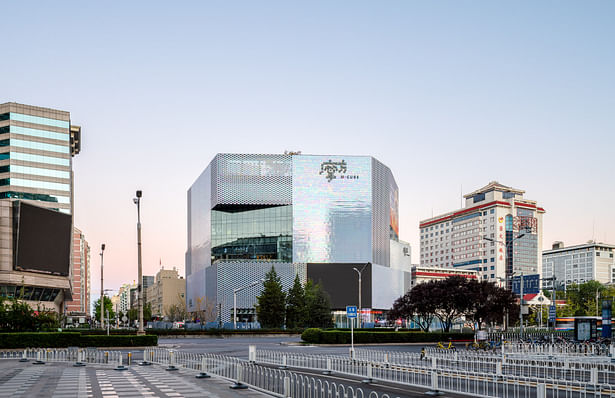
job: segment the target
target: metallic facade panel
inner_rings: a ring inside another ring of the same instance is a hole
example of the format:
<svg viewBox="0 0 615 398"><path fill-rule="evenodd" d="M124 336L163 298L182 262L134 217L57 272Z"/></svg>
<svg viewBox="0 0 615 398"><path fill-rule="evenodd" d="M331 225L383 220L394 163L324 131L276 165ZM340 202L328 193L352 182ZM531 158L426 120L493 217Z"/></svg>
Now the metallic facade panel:
<svg viewBox="0 0 615 398"><path fill-rule="evenodd" d="M211 193L212 177L211 169L209 166L198 178L188 191L188 230L187 234L188 238L188 255L185 257L190 260L190 264L186 268L191 270L191 272L197 272L211 264Z"/></svg>
<svg viewBox="0 0 615 398"><path fill-rule="evenodd" d="M220 204L243 205L284 205L292 203L292 171L290 155L235 154L218 154L212 162L213 187L212 192L212 207Z"/></svg>
<svg viewBox="0 0 615 398"><path fill-rule="evenodd" d="M293 158L293 261L302 263L365 262L372 261L372 166L371 157L351 156L328 156L300 155Z"/></svg>

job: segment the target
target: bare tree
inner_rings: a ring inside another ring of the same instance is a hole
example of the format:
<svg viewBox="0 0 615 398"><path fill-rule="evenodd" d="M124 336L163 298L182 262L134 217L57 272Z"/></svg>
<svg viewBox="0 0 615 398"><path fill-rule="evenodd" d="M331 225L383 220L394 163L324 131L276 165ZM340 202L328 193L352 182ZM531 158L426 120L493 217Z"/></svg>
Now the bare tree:
<svg viewBox="0 0 615 398"><path fill-rule="evenodd" d="M188 313L187 313L185 301L183 297L178 293L176 303L170 305L165 308L166 315L168 316L169 320L174 322L177 321L184 321L187 317Z"/></svg>
<svg viewBox="0 0 615 398"><path fill-rule="evenodd" d="M201 297L197 297L196 302L196 309L193 314L195 318L200 320L201 323L212 322L216 320L217 316L217 307L215 302L207 297L203 296Z"/></svg>

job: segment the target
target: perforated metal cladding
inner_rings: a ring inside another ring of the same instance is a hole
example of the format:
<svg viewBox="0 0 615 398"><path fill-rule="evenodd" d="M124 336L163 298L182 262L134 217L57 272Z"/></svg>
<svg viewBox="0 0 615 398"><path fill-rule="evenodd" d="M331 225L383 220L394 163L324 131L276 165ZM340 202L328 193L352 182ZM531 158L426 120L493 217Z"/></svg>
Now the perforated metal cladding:
<svg viewBox="0 0 615 398"><path fill-rule="evenodd" d="M396 186L389 168L372 157L372 215L373 235L372 237L373 263L388 266L390 265L390 217L391 213L390 192L393 183Z"/></svg>
<svg viewBox="0 0 615 398"><path fill-rule="evenodd" d="M292 286L297 273L302 283L306 283L306 278L307 272L305 264L293 263L243 262L239 261L233 262L218 262L209 268L217 268L217 302L222 304L222 322L232 322L231 314L233 307L233 293L234 289L241 288L261 279L265 278L266 273L269 272L273 265L280 279L284 290L288 291ZM253 308L256 303L256 297L261 293L263 288L262 283L255 286L241 291L237 293L237 309Z"/></svg>
<svg viewBox="0 0 615 398"><path fill-rule="evenodd" d="M292 204L292 157L288 155L240 154L218 154L212 162L212 207L221 204L252 205L283 205Z"/></svg>

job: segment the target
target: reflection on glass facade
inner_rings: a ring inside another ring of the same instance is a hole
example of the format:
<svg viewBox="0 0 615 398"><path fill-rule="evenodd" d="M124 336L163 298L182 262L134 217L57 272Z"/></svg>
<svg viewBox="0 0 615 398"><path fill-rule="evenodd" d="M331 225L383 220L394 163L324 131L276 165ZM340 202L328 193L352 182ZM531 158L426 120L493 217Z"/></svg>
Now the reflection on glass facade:
<svg viewBox="0 0 615 398"><path fill-rule="evenodd" d="M44 125L63 128L69 129L70 124L68 121L65 121L41 117L16 113L11 112L9 118L13 120Z"/></svg>
<svg viewBox="0 0 615 398"><path fill-rule="evenodd" d="M69 142L70 137L68 133L61 133L43 130L11 125L9 130L9 126L0 128L0 134L4 132L8 132L35 137L52 139L64 141ZM6 131L1 129L5 129L9 131Z"/></svg>
<svg viewBox="0 0 615 398"><path fill-rule="evenodd" d="M44 181L31 180L16 178L11 178L9 179L4 179L0 180L0 185L9 185L25 187L35 188L56 190L65 191L70 191L70 184L57 183Z"/></svg>
<svg viewBox="0 0 615 398"><path fill-rule="evenodd" d="M13 146L24 148L40 150L62 153L68 154L70 149L68 145L59 145L43 143L39 142L22 140L12 138L14 139L10 139L10 145Z"/></svg>
<svg viewBox="0 0 615 398"><path fill-rule="evenodd" d="M0 153L0 159L4 159L9 158L19 160L41 163L45 163L57 165L68 166L70 165L70 160L67 158L59 158L48 156L38 155L19 152L10 152L10 155L7 157L2 157Z"/></svg>
<svg viewBox="0 0 615 398"><path fill-rule="evenodd" d="M309 263L314 262L363 262L372 261L372 157L293 156L293 261ZM386 233L388 237L388 219Z"/></svg>
<svg viewBox="0 0 615 398"><path fill-rule="evenodd" d="M4 166L8 168L5 170L15 173L29 174L34 175L52 177L69 179L71 174L67 171L56 170L16 165ZM3 170L0 168L0 172Z"/></svg>
<svg viewBox="0 0 615 398"><path fill-rule="evenodd" d="M212 262L219 260L235 260L242 259L292 262L292 205L261 208L254 208L254 206L228 206L225 211L217 210L211 210L211 220Z"/></svg>
<svg viewBox="0 0 615 398"><path fill-rule="evenodd" d="M23 199L36 200L48 202L52 202L66 204L70 204L70 197L58 195L48 194L38 194L18 192L9 191L0 193L0 199L12 198L17 199Z"/></svg>

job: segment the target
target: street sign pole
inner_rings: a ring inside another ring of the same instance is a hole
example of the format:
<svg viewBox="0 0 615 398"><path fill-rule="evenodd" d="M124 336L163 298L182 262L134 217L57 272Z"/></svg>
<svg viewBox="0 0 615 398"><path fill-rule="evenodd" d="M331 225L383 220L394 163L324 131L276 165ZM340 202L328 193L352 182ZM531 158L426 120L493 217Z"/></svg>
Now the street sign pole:
<svg viewBox="0 0 615 398"><path fill-rule="evenodd" d="M353 318L357 318L357 307L355 306L347 306L346 308L347 318L352 321L350 322L351 326L351 346L350 353L351 359L354 359L354 325Z"/></svg>

